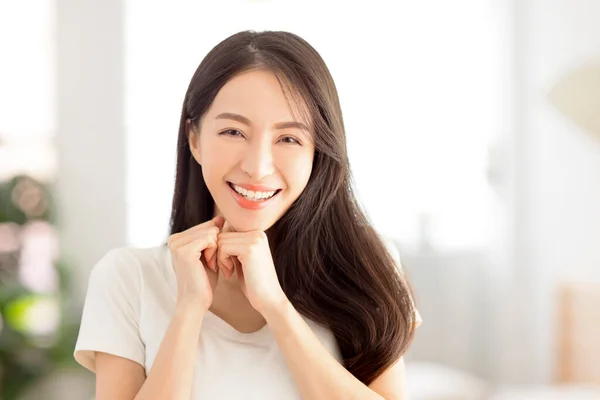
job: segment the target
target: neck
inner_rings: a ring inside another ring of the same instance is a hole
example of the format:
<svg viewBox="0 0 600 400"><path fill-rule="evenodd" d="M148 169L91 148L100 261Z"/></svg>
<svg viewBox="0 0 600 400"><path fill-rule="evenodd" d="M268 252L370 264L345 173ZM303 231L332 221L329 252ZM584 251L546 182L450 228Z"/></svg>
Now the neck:
<svg viewBox="0 0 600 400"><path fill-rule="evenodd" d="M237 275L235 272L228 281L222 275L220 276L213 296L213 300L210 311L225 321L237 330L244 333L248 333L257 331L264 326L266 322L260 313L253 308L241 290L239 281L237 279Z"/></svg>

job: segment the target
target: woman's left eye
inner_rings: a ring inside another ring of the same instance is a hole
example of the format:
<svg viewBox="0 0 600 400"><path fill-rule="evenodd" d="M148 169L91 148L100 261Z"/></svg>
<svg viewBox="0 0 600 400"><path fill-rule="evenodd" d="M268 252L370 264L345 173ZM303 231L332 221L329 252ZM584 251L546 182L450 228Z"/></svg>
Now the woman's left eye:
<svg viewBox="0 0 600 400"><path fill-rule="evenodd" d="M288 136L281 139L284 143L291 144L301 144L297 139Z"/></svg>

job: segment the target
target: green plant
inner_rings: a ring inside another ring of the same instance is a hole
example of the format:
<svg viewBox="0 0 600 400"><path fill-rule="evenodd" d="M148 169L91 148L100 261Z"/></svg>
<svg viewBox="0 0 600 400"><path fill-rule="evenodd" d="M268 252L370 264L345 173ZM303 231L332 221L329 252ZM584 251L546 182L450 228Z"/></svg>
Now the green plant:
<svg viewBox="0 0 600 400"><path fill-rule="evenodd" d="M16 400L22 392L59 366L73 363L72 353L77 335L79 317L69 302L71 269L59 252L55 205L52 196L52 187L25 175L20 175L0 184L0 400Z"/></svg>

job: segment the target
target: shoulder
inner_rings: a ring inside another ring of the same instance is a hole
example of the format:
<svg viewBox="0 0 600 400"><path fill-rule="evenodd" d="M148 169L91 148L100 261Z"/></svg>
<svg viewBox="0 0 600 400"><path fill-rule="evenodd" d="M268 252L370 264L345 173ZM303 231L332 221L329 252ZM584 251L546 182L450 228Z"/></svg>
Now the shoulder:
<svg viewBox="0 0 600 400"><path fill-rule="evenodd" d="M75 351L75 359L90 370L95 371L95 358L96 352L108 353L132 360L143 366L145 359L145 350L141 332L142 319L145 295L151 291L150 287L157 287L160 280L163 253L160 247L143 249L124 246L108 250L100 260L94 265L90 274Z"/></svg>
<svg viewBox="0 0 600 400"><path fill-rule="evenodd" d="M129 287L139 287L143 281L150 280L161 279L165 263L167 261L165 257L168 250L165 246L161 246L146 248L139 248L128 246L122 246L108 250L104 255L93 267L90 274L90 285L94 283L109 283L113 286L125 285Z"/></svg>

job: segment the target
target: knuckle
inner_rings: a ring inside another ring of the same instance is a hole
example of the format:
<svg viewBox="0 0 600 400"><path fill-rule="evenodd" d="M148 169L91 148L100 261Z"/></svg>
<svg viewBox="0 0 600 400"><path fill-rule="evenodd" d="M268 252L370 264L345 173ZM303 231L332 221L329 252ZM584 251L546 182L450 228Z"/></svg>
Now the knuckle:
<svg viewBox="0 0 600 400"><path fill-rule="evenodd" d="M265 241L266 241L266 235L262 232L259 231L254 234L252 238L252 243L256 245L259 244L260 244Z"/></svg>

